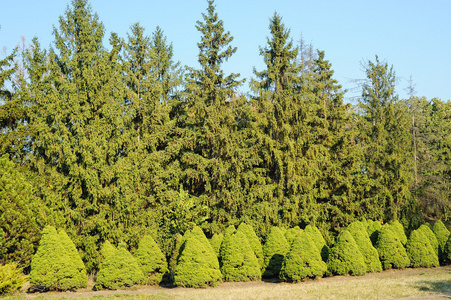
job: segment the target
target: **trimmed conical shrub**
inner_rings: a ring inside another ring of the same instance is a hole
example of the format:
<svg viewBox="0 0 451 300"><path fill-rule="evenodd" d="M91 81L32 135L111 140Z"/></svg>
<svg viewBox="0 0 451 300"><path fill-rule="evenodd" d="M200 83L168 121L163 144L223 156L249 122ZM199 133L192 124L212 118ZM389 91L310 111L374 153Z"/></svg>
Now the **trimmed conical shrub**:
<svg viewBox="0 0 451 300"><path fill-rule="evenodd" d="M430 224L426 223L428 224L422 224L418 229L422 231L425 236L427 237L437 256L439 255L439 244L437 239L431 228Z"/></svg>
<svg viewBox="0 0 451 300"><path fill-rule="evenodd" d="M174 282L177 286L188 287L199 287L214 286L221 282L222 278L221 272L220 272L218 259L211 246L201 229L196 226L190 233L188 237L181 247L181 252L179 256L175 270L174 278Z"/></svg>
<svg viewBox="0 0 451 300"><path fill-rule="evenodd" d="M222 240L223 242L224 235L221 233L217 234L214 234L210 240L209 241L216 255L219 256L219 250L221 246Z"/></svg>
<svg viewBox="0 0 451 300"><path fill-rule="evenodd" d="M284 257L288 252L290 250L290 246L286 240L281 230L277 227L272 227L269 232L266 241L265 245L263 246L264 264L264 271L263 276L269 278L274 277L278 277L280 271L283 263Z"/></svg>
<svg viewBox="0 0 451 300"><path fill-rule="evenodd" d="M181 247L185 240L184 240L182 235L181 234L177 234L174 241L174 248L171 254L171 256L169 260L169 267L171 275L172 280L173 278L174 272L176 267L178 258L180 253Z"/></svg>
<svg viewBox="0 0 451 300"><path fill-rule="evenodd" d="M281 280L292 282L298 282L310 278L322 277L327 269L326 263L322 259L320 253L312 239L304 231L298 230L292 241L290 250L285 256L279 276Z"/></svg>
<svg viewBox="0 0 451 300"><path fill-rule="evenodd" d="M371 241L373 245L374 246L375 246L378 238L379 231L381 230L382 226L382 225L380 221L366 220L367 221L363 223L366 225L366 230Z"/></svg>
<svg viewBox="0 0 451 300"><path fill-rule="evenodd" d="M299 233L300 233L301 230L299 226L295 226L295 227L287 229L285 233L284 234L285 237L290 246L291 246L291 244Z"/></svg>
<svg viewBox="0 0 451 300"><path fill-rule="evenodd" d="M323 261L326 262L327 260L330 249L327 245L325 240L322 235L319 229L315 226L309 224L305 227L304 232L313 240L321 255Z"/></svg>
<svg viewBox="0 0 451 300"><path fill-rule="evenodd" d="M346 229L338 235L335 245L331 248L327 262L328 273L332 275L364 275L366 272L366 265L362 254L361 254L357 245L351 234Z"/></svg>
<svg viewBox="0 0 451 300"><path fill-rule="evenodd" d="M259 280L261 277L261 271L260 266L254 252L250 246L246 236L241 231L237 231L232 234L226 234L221 245L220 254L221 261L220 268L223 278L227 281L242 281Z"/></svg>
<svg viewBox="0 0 451 300"><path fill-rule="evenodd" d="M77 288L82 288L87 287L87 274L85 266L74 244L67 234L64 230L60 230L59 234L60 240L66 252L76 268L78 272L78 276L73 279L77 281Z"/></svg>
<svg viewBox="0 0 451 300"><path fill-rule="evenodd" d="M444 254L443 252L444 262L447 263L451 263L451 233L444 247Z"/></svg>
<svg viewBox="0 0 451 300"><path fill-rule="evenodd" d="M51 290L68 290L75 289L80 287L80 273L61 242L60 237L55 228L51 226L46 226L43 231L39 246L37 252L33 257L31 264L31 271L29 277L32 290L42 291Z"/></svg>
<svg viewBox="0 0 451 300"><path fill-rule="evenodd" d="M407 236L406 236L404 228L401 223L397 220L393 221L389 224L394 232L398 235L400 242L404 245L406 245L407 241Z"/></svg>
<svg viewBox="0 0 451 300"><path fill-rule="evenodd" d="M117 249L112 250L111 245L105 244L103 248L102 255L104 257L101 263L99 273L98 271L95 289L109 289L113 290L128 286L132 286L144 282L144 275L133 255L126 249L125 243L120 243Z"/></svg>
<svg viewBox="0 0 451 300"><path fill-rule="evenodd" d="M155 285L160 283L165 273L168 272L168 267L166 259L164 255L157 244L154 240L150 235L145 235L139 243L138 248L135 253L135 257L143 272L145 279L145 283L149 285Z"/></svg>
<svg viewBox="0 0 451 300"><path fill-rule="evenodd" d="M366 266L366 272L378 272L382 271L382 268L378 253L372 244L367 232L363 224L359 221L355 221L348 226L347 229L350 232L363 256Z"/></svg>
<svg viewBox="0 0 451 300"><path fill-rule="evenodd" d="M406 245L406 251L410 260L410 267L434 267L439 265L438 257L437 256L427 237L424 234L422 230L417 229L417 230L412 231Z"/></svg>
<svg viewBox="0 0 451 300"><path fill-rule="evenodd" d="M439 220L434 223L434 225L432 229L437 239L439 247L439 261L443 263L445 259L445 251L444 251L446 243L450 234L449 230L446 227L441 220Z"/></svg>
<svg viewBox="0 0 451 300"><path fill-rule="evenodd" d="M247 239L259 263L260 268L262 269L263 267L264 262L263 251L261 243L256 234L254 230L251 226L244 223L241 223L238 227L237 231L242 231L247 238Z"/></svg>
<svg viewBox="0 0 451 300"><path fill-rule="evenodd" d="M398 236L393 230L391 226L384 225L380 230L378 235L378 239L375 246L378 251L383 270L394 268L400 269L408 267L410 265L410 261L405 249L400 240Z"/></svg>

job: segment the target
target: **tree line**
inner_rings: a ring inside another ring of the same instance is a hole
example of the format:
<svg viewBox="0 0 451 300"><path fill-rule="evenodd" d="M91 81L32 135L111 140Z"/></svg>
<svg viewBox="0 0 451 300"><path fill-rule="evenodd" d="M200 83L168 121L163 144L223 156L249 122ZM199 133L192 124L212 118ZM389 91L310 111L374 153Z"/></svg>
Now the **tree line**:
<svg viewBox="0 0 451 300"><path fill-rule="evenodd" d="M106 44L105 28L86 0L73 0L54 28L54 44L48 49L43 48L35 37L29 47L15 50L0 62L0 163L1 167L0 186L0 262L15 261L28 268L44 225L50 225L65 229L81 253L88 272L98 269L101 245L108 240L116 244L121 241L135 249L144 234L153 235L168 258L173 249L175 237L198 225L210 237L230 226L245 222L253 227L261 239L272 226L291 227L313 224L318 227L329 244L333 243L335 236L351 222L364 218L386 222L397 219L407 228L416 228L425 221L441 219L446 223L451 215L449 196L451 187L451 129L449 101L415 97L412 85L409 99L400 99L396 92L396 76L393 67L378 58L367 61L361 96L357 105L346 104L342 87L333 77L334 72L323 51L312 52L312 46L295 45L280 15L276 13L270 18L267 42L259 51L266 66L261 70L254 69L254 78L249 81L250 93L243 95L237 91L246 83L235 73L225 74L221 66L238 50L233 45L233 37L217 14L213 0L207 0L207 9L195 26L200 33L198 68L183 66L173 58L173 47L159 27L149 36L138 22L133 24L125 38L112 33Z"/></svg>

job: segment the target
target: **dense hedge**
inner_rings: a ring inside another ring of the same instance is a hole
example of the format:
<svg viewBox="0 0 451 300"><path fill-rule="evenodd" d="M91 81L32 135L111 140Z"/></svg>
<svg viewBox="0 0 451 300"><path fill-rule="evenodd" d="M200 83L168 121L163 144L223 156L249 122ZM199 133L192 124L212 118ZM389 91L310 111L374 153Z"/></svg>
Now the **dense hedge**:
<svg viewBox="0 0 451 300"><path fill-rule="evenodd" d="M361 254L357 245L354 239L348 230L343 230L338 236L335 245L331 248L327 262L328 274L335 275L364 275L366 272L366 266L363 255Z"/></svg>
<svg viewBox="0 0 451 300"><path fill-rule="evenodd" d="M290 250L285 256L282 265L279 276L281 280L292 282L298 282L308 278L315 278L323 276L327 269L326 263L322 261L320 253L315 244L308 234L301 230L297 229L292 239Z"/></svg>

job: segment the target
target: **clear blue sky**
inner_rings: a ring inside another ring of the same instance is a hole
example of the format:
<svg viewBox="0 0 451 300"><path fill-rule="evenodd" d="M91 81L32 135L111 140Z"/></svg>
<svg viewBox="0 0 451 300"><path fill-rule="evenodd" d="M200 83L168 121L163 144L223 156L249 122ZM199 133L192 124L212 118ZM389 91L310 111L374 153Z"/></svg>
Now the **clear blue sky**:
<svg viewBox="0 0 451 300"><path fill-rule="evenodd" d="M365 78L361 62L368 59L373 60L375 55L393 65L398 78L397 93L402 97L406 97L405 89L408 85L408 78L412 76L418 96L437 97L446 100L451 100L451 0L445 0L329 0L312 1L292 0L216 0L217 11L226 28L235 38L232 45L238 47L238 52L223 66L226 72L240 73L243 78L251 78L254 65L259 70L263 69L263 61L259 53L259 46L265 46L268 29L269 19L276 11L281 15L286 26L290 28L293 41L297 43L301 35L316 48L324 51L335 72L335 78L349 91L346 95L350 98L360 93L351 91L356 85L353 80ZM195 29L195 22L200 19L207 5L205 0L168 0L164 1L136 0L91 0L91 6L105 26L107 39L112 31L125 38L131 24L139 21L150 36L158 24L174 47L175 59L188 66L197 67L198 43L201 34ZM64 12L71 0L0 0L0 47L11 50L24 36L28 42L36 35L43 47L49 47L53 40L52 31L53 25L58 26L58 19Z"/></svg>

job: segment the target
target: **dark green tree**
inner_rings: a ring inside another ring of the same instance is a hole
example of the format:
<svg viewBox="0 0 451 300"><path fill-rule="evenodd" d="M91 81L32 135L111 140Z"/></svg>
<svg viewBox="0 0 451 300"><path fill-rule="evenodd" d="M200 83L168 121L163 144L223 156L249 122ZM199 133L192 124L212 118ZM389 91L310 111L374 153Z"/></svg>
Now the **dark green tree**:
<svg viewBox="0 0 451 300"><path fill-rule="evenodd" d="M334 275L352 275L357 276L366 274L366 267L365 260L356 243L354 239L347 229L339 234L336 242L330 251L327 262L327 273Z"/></svg>
<svg viewBox="0 0 451 300"><path fill-rule="evenodd" d="M279 278L284 281L297 282L302 281L308 278L315 278L323 276L327 269L326 263L322 260L320 252L313 241L306 232L298 230L291 244L290 250L286 255L283 261L282 267L280 271Z"/></svg>
<svg viewBox="0 0 451 300"><path fill-rule="evenodd" d="M159 284L162 280L164 275L168 270L168 265L165 257L161 251L158 245L150 235L145 235L141 240L136 251L134 255L143 272L145 279L145 283L150 285L154 285Z"/></svg>

